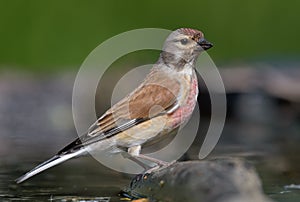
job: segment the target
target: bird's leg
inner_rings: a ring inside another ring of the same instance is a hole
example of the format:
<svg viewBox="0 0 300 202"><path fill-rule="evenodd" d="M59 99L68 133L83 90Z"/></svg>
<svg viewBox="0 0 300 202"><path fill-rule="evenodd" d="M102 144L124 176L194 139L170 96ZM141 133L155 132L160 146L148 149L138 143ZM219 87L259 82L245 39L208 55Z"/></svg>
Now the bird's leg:
<svg viewBox="0 0 300 202"><path fill-rule="evenodd" d="M155 163L159 166L166 166L170 163L165 161L164 161L154 158L141 154L140 154L136 157L138 158L150 161L151 162Z"/></svg>
<svg viewBox="0 0 300 202"><path fill-rule="evenodd" d="M157 171L165 168L171 165L177 161L175 160L171 162L162 161L158 159L153 158L145 155L140 154L136 157L153 162L157 164L157 166L155 166L147 170L145 169L146 170L145 173L152 173L153 171Z"/></svg>
<svg viewBox="0 0 300 202"><path fill-rule="evenodd" d="M141 161L135 157L134 157L128 153L126 152L122 152L124 153L121 153L123 157L128 159L132 161L141 166L144 170L148 170L151 169L151 166L148 165Z"/></svg>
<svg viewBox="0 0 300 202"><path fill-rule="evenodd" d="M128 149L128 153L133 157L138 158L149 161L155 163L159 166L163 166L164 167L170 165L170 164L171 163L167 162L154 158L141 154L140 155L141 147L142 146L138 145L136 146L131 147Z"/></svg>

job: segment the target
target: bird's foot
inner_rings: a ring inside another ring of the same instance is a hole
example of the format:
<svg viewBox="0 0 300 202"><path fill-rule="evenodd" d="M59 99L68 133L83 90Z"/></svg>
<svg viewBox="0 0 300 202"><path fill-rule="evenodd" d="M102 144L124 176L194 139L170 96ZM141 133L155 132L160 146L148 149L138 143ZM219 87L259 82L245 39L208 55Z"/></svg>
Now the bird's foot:
<svg viewBox="0 0 300 202"><path fill-rule="evenodd" d="M166 167L174 163L175 162L177 161L168 162L164 161L148 156L141 154L140 154L136 157L138 158L152 162L156 164L161 167Z"/></svg>
<svg viewBox="0 0 300 202"><path fill-rule="evenodd" d="M170 166L176 162L176 160L172 160L174 161L168 162L163 161L163 164L158 164L155 166L145 171L144 174L150 174L155 171L157 172L158 171L166 168Z"/></svg>
<svg viewBox="0 0 300 202"><path fill-rule="evenodd" d="M159 170L161 167L158 165L155 166L149 169L144 171L143 175L146 175L150 174L155 171Z"/></svg>

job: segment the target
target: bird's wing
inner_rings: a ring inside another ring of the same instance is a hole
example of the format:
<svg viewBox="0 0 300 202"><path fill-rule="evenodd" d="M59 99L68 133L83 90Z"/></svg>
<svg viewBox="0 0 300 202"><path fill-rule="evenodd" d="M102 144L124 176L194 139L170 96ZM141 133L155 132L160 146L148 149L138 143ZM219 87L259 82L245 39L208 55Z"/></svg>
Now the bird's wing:
<svg viewBox="0 0 300 202"><path fill-rule="evenodd" d="M177 107L177 97L180 92L180 83L175 79L171 79L166 75L157 74L156 72L152 72L146 79L141 86L140 86L134 91L122 100L113 106L89 128L88 132L75 140L60 151L58 154L64 154L73 152L83 147L107 138L111 137L140 123L153 117L173 111Z"/></svg>
<svg viewBox="0 0 300 202"><path fill-rule="evenodd" d="M180 85L178 81L169 79L166 75L156 75L152 72L146 79L145 82L132 93L116 104L110 109L91 126L87 133L71 143L64 148L56 155L47 161L39 165L16 180L18 184L49 168L75 157L86 154L85 146L92 144L106 138L111 137L144 121L159 115L173 112L177 105L177 97L180 92Z"/></svg>

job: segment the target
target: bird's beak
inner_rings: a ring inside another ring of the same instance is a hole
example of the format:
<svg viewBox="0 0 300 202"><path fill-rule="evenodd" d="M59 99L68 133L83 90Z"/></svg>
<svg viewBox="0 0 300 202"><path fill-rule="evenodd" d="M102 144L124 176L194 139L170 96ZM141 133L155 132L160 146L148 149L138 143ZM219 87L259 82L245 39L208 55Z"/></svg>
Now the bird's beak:
<svg viewBox="0 0 300 202"><path fill-rule="evenodd" d="M208 41L204 38L202 38L197 42L199 46L200 45L204 50L207 50L211 48L212 46L213 48L213 44Z"/></svg>

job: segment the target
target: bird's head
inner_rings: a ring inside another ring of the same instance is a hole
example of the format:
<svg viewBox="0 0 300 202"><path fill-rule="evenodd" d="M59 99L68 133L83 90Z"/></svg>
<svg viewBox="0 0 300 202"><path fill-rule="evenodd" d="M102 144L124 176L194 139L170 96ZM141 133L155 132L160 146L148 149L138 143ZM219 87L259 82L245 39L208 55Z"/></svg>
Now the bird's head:
<svg viewBox="0 0 300 202"><path fill-rule="evenodd" d="M161 56L164 62L164 63L172 65L181 66L186 63L194 63L198 56L201 52L207 50L213 46L213 45L204 38L204 34L200 31L194 29L188 28L181 28L172 32L167 38L164 44Z"/></svg>

